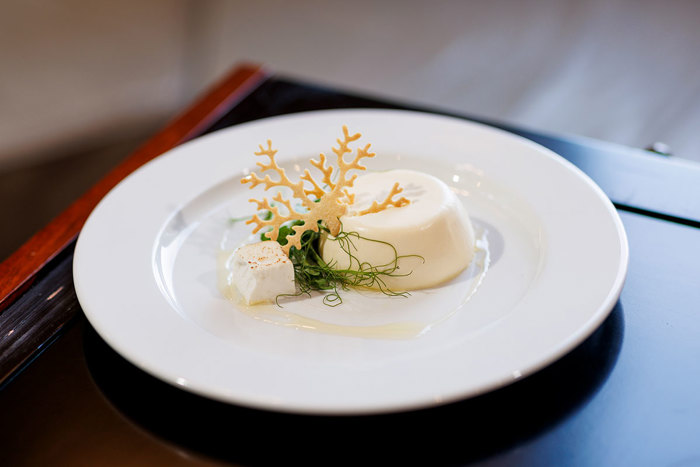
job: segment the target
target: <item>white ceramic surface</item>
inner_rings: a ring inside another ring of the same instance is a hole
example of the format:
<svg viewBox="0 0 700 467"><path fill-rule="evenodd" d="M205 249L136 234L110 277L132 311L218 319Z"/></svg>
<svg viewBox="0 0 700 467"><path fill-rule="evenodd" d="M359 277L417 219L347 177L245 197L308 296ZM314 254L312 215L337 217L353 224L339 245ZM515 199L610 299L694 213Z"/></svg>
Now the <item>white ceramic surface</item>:
<svg viewBox="0 0 700 467"><path fill-rule="evenodd" d="M136 171L105 197L90 216L81 233L75 250L74 275L78 298L90 322L107 343L136 366L169 383L210 398L246 406L298 413L347 414L376 413L428 407L473 396L506 385L551 363L588 337L608 315L621 291L627 269L628 249L623 227L612 204L587 176L551 151L511 134L457 119L414 112L379 110L338 110L288 115L247 123L202 137L172 150ZM402 298L352 291L343 294L344 304L333 309L323 305L319 296L284 301L282 311L335 326L316 332L284 324L275 306L246 310L223 298L217 286L217 255L243 242L250 233L249 225L229 221L255 212L248 198L263 195L262 188L251 191L238 180L255 167L257 146L270 138L279 150L277 158L293 175L304 169L308 158L330 150L344 125L364 135L360 142L371 144L378 157L367 162L370 171L399 167L422 170L441 178L460 196L472 218L481 244L475 262L463 274L446 284ZM420 329L419 336L402 338L395 329ZM332 329L359 331L359 338Z"/></svg>

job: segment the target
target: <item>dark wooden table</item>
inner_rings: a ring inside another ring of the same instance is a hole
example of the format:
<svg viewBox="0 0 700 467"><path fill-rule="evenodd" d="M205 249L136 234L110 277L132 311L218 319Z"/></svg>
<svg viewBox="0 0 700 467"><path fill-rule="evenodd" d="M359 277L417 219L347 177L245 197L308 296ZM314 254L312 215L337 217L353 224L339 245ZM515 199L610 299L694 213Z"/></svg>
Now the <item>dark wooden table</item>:
<svg viewBox="0 0 700 467"><path fill-rule="evenodd" d="M620 299L608 319L588 340L553 365L506 388L469 400L432 409L381 416L328 417L279 414L217 403L182 391L141 372L109 348L86 322L73 291L71 263L75 238L90 211L104 194L137 167L188 139L238 123L285 113L332 108L408 108L441 114L438 110L358 95L275 76L255 66L242 65L236 69L0 266L0 435L1 465L146 465L267 464L294 461L315 464L369 463L612 466L627 465L700 466L700 166L586 139L564 138L488 122L551 148L586 171L616 204L628 233L631 254L628 278ZM482 122L473 116L457 116Z"/></svg>

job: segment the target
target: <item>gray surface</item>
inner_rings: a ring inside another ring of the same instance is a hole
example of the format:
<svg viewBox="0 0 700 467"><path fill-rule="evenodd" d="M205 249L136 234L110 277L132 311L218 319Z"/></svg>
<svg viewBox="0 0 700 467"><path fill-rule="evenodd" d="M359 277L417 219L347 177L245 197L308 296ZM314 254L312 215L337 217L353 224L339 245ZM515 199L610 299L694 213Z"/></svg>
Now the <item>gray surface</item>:
<svg viewBox="0 0 700 467"><path fill-rule="evenodd" d="M700 161L700 59L700 1L607 0L373 1L264 0L257 2L222 0L164 0L112 2L107 0L48 2L8 0L0 17L0 55L3 65L0 94L0 166L21 165L36 157L55 157L137 133L141 128L170 116L240 60L265 62L273 69L326 83L501 120L539 130L587 136L641 148L659 140L669 144L677 156Z"/></svg>
<svg viewBox="0 0 700 467"><path fill-rule="evenodd" d="M677 156L700 161L700 38L700 1L601 0L449 1L370 1L339 2L297 1L291 9L285 1L268 1L246 3L210 0L196 9L196 14L189 17L194 63L190 81L194 87L211 80L239 59L252 59L269 63L272 68L322 82L500 120L542 131L586 136L642 148L658 140L669 144Z"/></svg>

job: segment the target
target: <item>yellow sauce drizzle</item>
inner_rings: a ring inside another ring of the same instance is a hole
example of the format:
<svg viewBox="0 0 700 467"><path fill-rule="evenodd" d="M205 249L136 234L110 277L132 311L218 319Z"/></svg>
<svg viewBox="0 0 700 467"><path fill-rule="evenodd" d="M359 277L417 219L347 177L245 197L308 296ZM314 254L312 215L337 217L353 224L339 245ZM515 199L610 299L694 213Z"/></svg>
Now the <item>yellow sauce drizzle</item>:
<svg viewBox="0 0 700 467"><path fill-rule="evenodd" d="M287 311L274 304L259 304L251 306L245 304L232 283L229 264L234 251L222 250L218 253L217 264L217 283L219 291L225 298L235 304L237 309L254 319L270 324L290 328L319 333L352 337L379 339L409 339L416 338L426 333L434 327L450 318L459 309L470 300L483 280L490 264L490 255L488 241L485 230L476 240L476 254L473 260L474 266L478 268L478 274L470 282L470 288L465 297L451 312L432 322L423 323L417 322L400 322L380 325L366 326L347 325L331 323L311 318L295 313Z"/></svg>

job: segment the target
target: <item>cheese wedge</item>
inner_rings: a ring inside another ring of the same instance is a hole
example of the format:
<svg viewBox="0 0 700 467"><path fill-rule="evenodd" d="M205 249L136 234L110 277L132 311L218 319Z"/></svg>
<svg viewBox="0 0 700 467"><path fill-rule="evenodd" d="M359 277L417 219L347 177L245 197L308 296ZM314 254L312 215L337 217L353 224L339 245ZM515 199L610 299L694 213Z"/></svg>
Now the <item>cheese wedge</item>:
<svg viewBox="0 0 700 467"><path fill-rule="evenodd" d="M382 277L387 287L393 290L411 290L432 287L455 277L468 266L474 255L474 232L471 222L461 201L447 185L433 176L417 171L399 169L385 172L371 173L357 178L351 191L355 196L355 202L350 207L351 214L341 217L343 232L356 232L363 237L391 244L399 255L418 255L399 259L399 269L394 273L404 275L400 277ZM393 262L395 256L394 250L386 244L359 239L353 240L354 246L351 252L359 261L378 266ZM369 207L373 201L382 201L396 181L405 189L401 195L411 200L409 205L398 208L390 208L380 212L362 215L353 214ZM324 261L339 269L349 268L350 263L349 256L341 247L340 243L329 237L321 240L321 251Z"/></svg>

